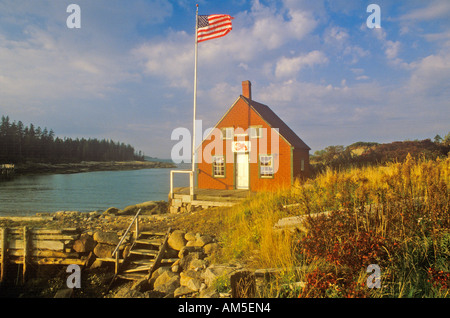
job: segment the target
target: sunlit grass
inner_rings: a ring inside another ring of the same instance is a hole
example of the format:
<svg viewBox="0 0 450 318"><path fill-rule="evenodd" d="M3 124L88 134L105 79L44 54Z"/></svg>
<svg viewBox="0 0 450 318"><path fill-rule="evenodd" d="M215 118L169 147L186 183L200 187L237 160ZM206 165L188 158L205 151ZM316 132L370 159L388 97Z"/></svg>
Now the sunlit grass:
<svg viewBox="0 0 450 318"><path fill-rule="evenodd" d="M450 177L449 168L450 158L433 160L414 160L409 155L404 162L391 163L385 166L354 168L343 171L328 170L305 183L297 182L292 188L268 193L261 193L232 208L222 211L221 218L223 225L221 236L223 245L221 261L236 259L255 268L285 268L287 274L295 268L308 268L292 276L292 280L307 282L307 287L283 295L309 297L449 297L450 279L450 238L449 199ZM325 211L335 211L321 217L311 218L306 223L307 233L274 230L274 225L282 217L319 213ZM370 289L365 286L366 268L371 263L380 264L382 283L380 289ZM271 286L281 286L289 275L281 275ZM282 208L286 204L291 204L290 208ZM273 296L275 291L266 292Z"/></svg>

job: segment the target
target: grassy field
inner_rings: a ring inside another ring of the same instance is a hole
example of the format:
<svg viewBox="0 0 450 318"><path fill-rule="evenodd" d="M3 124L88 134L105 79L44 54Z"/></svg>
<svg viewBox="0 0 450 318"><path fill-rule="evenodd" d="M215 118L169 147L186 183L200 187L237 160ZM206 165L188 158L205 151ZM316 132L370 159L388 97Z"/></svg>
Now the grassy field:
<svg viewBox="0 0 450 318"><path fill-rule="evenodd" d="M261 193L232 208L214 210L204 222L208 228L219 234L223 247L219 261L226 262L236 260L258 268L284 268L259 294L266 297L450 297L450 228L449 205L450 174L449 170L450 158L431 160L414 159L409 156L402 162L364 168L354 168L343 171L327 170L303 184L298 183L292 188L271 193ZM332 212L315 217L307 217L304 226L307 231L276 231L273 226L280 218L298 215L316 214L325 211ZM380 271L380 288L368 288L369 278L373 271L366 271L371 264L377 265ZM286 204L296 204L291 209L282 208ZM293 284L300 281L307 284Z"/></svg>

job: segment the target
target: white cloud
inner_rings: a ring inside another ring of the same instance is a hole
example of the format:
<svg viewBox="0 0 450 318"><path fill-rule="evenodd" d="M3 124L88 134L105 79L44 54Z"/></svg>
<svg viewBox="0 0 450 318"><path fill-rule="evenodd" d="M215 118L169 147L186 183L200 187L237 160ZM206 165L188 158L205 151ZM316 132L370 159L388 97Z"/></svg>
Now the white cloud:
<svg viewBox="0 0 450 318"><path fill-rule="evenodd" d="M403 15L398 18L402 21L407 21L411 22L412 20L417 21L421 21L432 20L442 18L447 18L450 14L450 1L436 0L438 1L431 1L427 3L427 7L416 9Z"/></svg>
<svg viewBox="0 0 450 318"><path fill-rule="evenodd" d="M324 35L324 42L329 48L333 55L338 56L339 60L345 57L351 57L350 63L353 64L357 63L361 58L369 55L370 53L368 51L357 45L352 44L350 35L348 31L344 28L336 26L331 26L325 30Z"/></svg>
<svg viewBox="0 0 450 318"><path fill-rule="evenodd" d="M283 57L278 60L276 64L275 75L277 78L286 77L295 77L300 70L305 67L311 67L315 65L322 64L326 64L328 61L328 59L324 53L316 50L305 55L301 55L296 57L291 58Z"/></svg>
<svg viewBox="0 0 450 318"><path fill-rule="evenodd" d="M162 42L147 42L132 50L131 54L142 64L144 73L155 78L162 78L167 80L171 86L175 87L192 88L192 83L194 56L194 46L192 42L192 37L182 30L181 32L172 32Z"/></svg>
<svg viewBox="0 0 450 318"><path fill-rule="evenodd" d="M411 75L410 81L408 83L408 89L415 94L422 93L428 96L438 97L443 95L449 97L450 93L450 54L447 52L443 53L430 55L414 63L414 69Z"/></svg>

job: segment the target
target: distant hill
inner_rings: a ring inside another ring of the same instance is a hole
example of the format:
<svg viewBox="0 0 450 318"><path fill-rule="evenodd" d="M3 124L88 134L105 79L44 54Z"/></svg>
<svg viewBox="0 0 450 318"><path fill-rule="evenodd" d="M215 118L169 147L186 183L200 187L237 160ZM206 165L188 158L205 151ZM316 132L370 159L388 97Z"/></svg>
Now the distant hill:
<svg viewBox="0 0 450 318"><path fill-rule="evenodd" d="M357 142L346 147L342 146L329 146L322 150L315 152L310 161L314 174L323 171L328 167L335 169L345 169L351 167L386 164L387 162L404 161L408 153L414 158L436 159L438 157L447 157L450 151L450 143L447 137L444 141L434 142L429 139L418 141L398 141L390 143L381 144L373 142Z"/></svg>
<svg viewBox="0 0 450 318"><path fill-rule="evenodd" d="M163 159L155 157L145 156L144 155L144 159L145 161L154 162L164 162L173 163L172 159Z"/></svg>

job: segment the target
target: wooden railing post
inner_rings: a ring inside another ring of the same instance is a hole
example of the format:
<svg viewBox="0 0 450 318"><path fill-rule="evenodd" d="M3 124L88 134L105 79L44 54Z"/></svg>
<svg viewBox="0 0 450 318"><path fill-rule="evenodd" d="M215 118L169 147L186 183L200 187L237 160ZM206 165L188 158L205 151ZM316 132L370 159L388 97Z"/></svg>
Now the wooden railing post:
<svg viewBox="0 0 450 318"><path fill-rule="evenodd" d="M136 224L135 233L136 231L135 237L135 239L136 241L139 237L139 216L137 216L136 220Z"/></svg>
<svg viewBox="0 0 450 318"><path fill-rule="evenodd" d="M0 236L1 244L1 264L0 283L2 283L4 281L6 272L7 260L7 254L6 256L7 250L7 228L2 228L1 231L1 238Z"/></svg>
<svg viewBox="0 0 450 318"><path fill-rule="evenodd" d="M173 178L174 172L172 169L170 172L170 191L169 193L170 199L173 199Z"/></svg>
<svg viewBox="0 0 450 318"><path fill-rule="evenodd" d="M115 274L118 274L119 270L119 255L118 251L115 255Z"/></svg>
<svg viewBox="0 0 450 318"><path fill-rule="evenodd" d="M22 283L25 284L27 276L27 269L29 261L29 257L30 253L29 254L30 240L30 232L26 226L24 226L23 229L23 239L24 237L23 247L24 251L23 252L23 270Z"/></svg>

